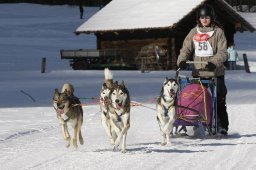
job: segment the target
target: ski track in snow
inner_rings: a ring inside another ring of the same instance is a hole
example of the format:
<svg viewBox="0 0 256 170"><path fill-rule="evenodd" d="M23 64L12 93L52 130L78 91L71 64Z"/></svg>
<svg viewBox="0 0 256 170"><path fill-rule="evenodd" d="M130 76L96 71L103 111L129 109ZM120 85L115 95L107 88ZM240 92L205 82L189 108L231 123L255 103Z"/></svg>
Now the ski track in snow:
<svg viewBox="0 0 256 170"><path fill-rule="evenodd" d="M140 107L133 107L131 111L131 127L128 132L127 147L127 153L113 152L104 130L101 124L99 109L97 105L83 107L85 114L85 119L82 131L85 143L82 147L80 144L78 149L70 148L66 148L56 117L50 110L54 108L45 108L48 116L47 119L52 119L57 121L47 128L43 127L37 130L23 131L22 130L0 142L1 151L0 155L1 159L1 164L0 169L80 169L85 166L88 169L102 169L106 168L117 169L165 169L170 166L173 169L187 169L193 167L192 169L204 169L205 166L215 169L240 169L246 164L249 169L255 168L254 157L256 133L248 132L255 123L252 119L246 119L241 123L242 115L237 116L243 109L255 110L255 105L246 105L236 111L235 109L236 105L230 105L228 109L234 112L229 116L233 124L241 124L241 128L237 129L230 128L230 134L226 137L210 137L206 140L190 137L176 137L171 139L172 144L169 146L160 146L160 134L154 111ZM248 111L247 115L255 119L254 113ZM152 103L149 107L155 107ZM19 161L19 164L14 163Z"/></svg>

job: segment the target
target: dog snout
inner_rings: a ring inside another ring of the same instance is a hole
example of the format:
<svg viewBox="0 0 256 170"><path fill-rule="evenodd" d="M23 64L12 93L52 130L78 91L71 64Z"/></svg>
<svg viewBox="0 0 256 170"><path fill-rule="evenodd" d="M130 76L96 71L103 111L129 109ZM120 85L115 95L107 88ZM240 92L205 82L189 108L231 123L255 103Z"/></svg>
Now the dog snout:
<svg viewBox="0 0 256 170"><path fill-rule="evenodd" d="M60 109L63 109L64 107L64 105L60 103L57 103L57 107Z"/></svg>
<svg viewBox="0 0 256 170"><path fill-rule="evenodd" d="M115 101L116 103L120 103L118 102L121 100L117 99Z"/></svg>
<svg viewBox="0 0 256 170"><path fill-rule="evenodd" d="M105 95L104 100L107 100L109 98L106 96Z"/></svg>
<svg viewBox="0 0 256 170"><path fill-rule="evenodd" d="M174 93L174 89L170 89L170 92L173 93Z"/></svg>
<svg viewBox="0 0 256 170"><path fill-rule="evenodd" d="M58 109L63 109L65 107L62 105L58 105Z"/></svg>

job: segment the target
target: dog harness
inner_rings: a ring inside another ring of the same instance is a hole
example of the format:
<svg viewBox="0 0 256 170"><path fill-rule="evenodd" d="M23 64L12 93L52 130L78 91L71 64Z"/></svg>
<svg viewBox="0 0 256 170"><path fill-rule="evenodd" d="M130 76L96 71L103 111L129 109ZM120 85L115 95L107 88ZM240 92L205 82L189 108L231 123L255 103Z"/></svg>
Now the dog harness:
<svg viewBox="0 0 256 170"><path fill-rule="evenodd" d="M174 101L170 106L169 108L168 106L168 108L163 105L161 105L164 111L164 116L168 116L168 114L173 107L174 105L173 106Z"/></svg>
<svg viewBox="0 0 256 170"><path fill-rule="evenodd" d="M65 114L69 112L69 108L68 111L64 113L65 112L62 113L61 114L57 108L55 108L54 104L53 106L56 111L58 117L59 115L63 120L65 123L69 121L72 115L68 116ZM71 107L75 107L81 105L79 104L71 104L70 108Z"/></svg>
<svg viewBox="0 0 256 170"><path fill-rule="evenodd" d="M158 104L163 108L164 112L164 116L168 116L168 114L170 111L174 106L175 100L173 100L168 108L166 107L160 102L161 98L165 101L166 103L166 100L163 96L163 94L160 99L159 97L158 102Z"/></svg>
<svg viewBox="0 0 256 170"><path fill-rule="evenodd" d="M123 109L123 111L122 112L118 112L114 109L116 108L113 108L112 103L109 107L109 109L110 113L115 114L117 118L117 121L120 122L121 122L122 118L120 117L125 113L129 111L129 109Z"/></svg>

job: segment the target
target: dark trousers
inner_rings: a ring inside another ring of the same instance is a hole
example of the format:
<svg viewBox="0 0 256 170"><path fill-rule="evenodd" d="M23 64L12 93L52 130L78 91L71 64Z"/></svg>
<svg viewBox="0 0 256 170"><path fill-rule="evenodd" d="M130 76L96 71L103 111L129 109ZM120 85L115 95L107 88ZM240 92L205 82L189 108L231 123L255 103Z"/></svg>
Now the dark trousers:
<svg viewBox="0 0 256 170"><path fill-rule="evenodd" d="M236 70L236 61L229 61L229 70Z"/></svg>
<svg viewBox="0 0 256 170"><path fill-rule="evenodd" d="M219 119L220 126L225 129L228 130L229 123L227 111L226 106L226 102L227 88L226 88L224 76L218 76L217 79L217 115Z"/></svg>

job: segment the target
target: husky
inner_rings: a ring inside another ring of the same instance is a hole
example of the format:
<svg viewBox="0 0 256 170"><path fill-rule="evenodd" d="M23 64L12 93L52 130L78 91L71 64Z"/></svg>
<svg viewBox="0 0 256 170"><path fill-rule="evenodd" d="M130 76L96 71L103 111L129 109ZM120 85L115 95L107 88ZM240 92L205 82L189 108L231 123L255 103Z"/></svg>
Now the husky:
<svg viewBox="0 0 256 170"><path fill-rule="evenodd" d="M130 99L129 92L126 87L124 83L124 81L123 80L119 86L117 82L115 83L111 93L110 94L110 100L111 102L108 109L109 109L108 114L109 112L109 122L111 135L114 143L114 151L118 150L118 146L120 145L122 139L122 145L121 152L124 153L126 152L126 139L128 130L130 127Z"/></svg>
<svg viewBox="0 0 256 170"><path fill-rule="evenodd" d="M171 132L173 128L173 124L175 120L175 115L176 111L175 107L176 103L176 95L178 90L178 86L176 80L174 79L169 79L166 77L161 90L160 95L157 99L156 109L157 111L157 119L160 129L162 137L161 141L161 145L171 144L170 143L170 132Z"/></svg>
<svg viewBox="0 0 256 170"><path fill-rule="evenodd" d="M73 145L76 149L78 147L77 142L77 138L79 135L79 141L82 146L84 142L81 131L81 127L83 122L83 112L80 101L79 100L75 95L74 97L74 89L73 85L69 83L65 83L62 88L62 90L60 93L57 88L55 90L53 98L53 106L56 112L61 128L64 139L67 141L66 147L70 147L70 143L71 137L68 130L68 124L70 124L73 128L74 132L73 141Z"/></svg>
<svg viewBox="0 0 256 170"><path fill-rule="evenodd" d="M110 120L109 111L109 107L111 103L110 96L111 93L114 87L113 80L113 75L111 71L107 68L105 68L104 72L105 78L105 82L103 83L102 88L100 92L100 108L102 113L101 114L101 119L102 125L104 128L107 135L110 140L111 144L114 145L114 140L111 133Z"/></svg>

